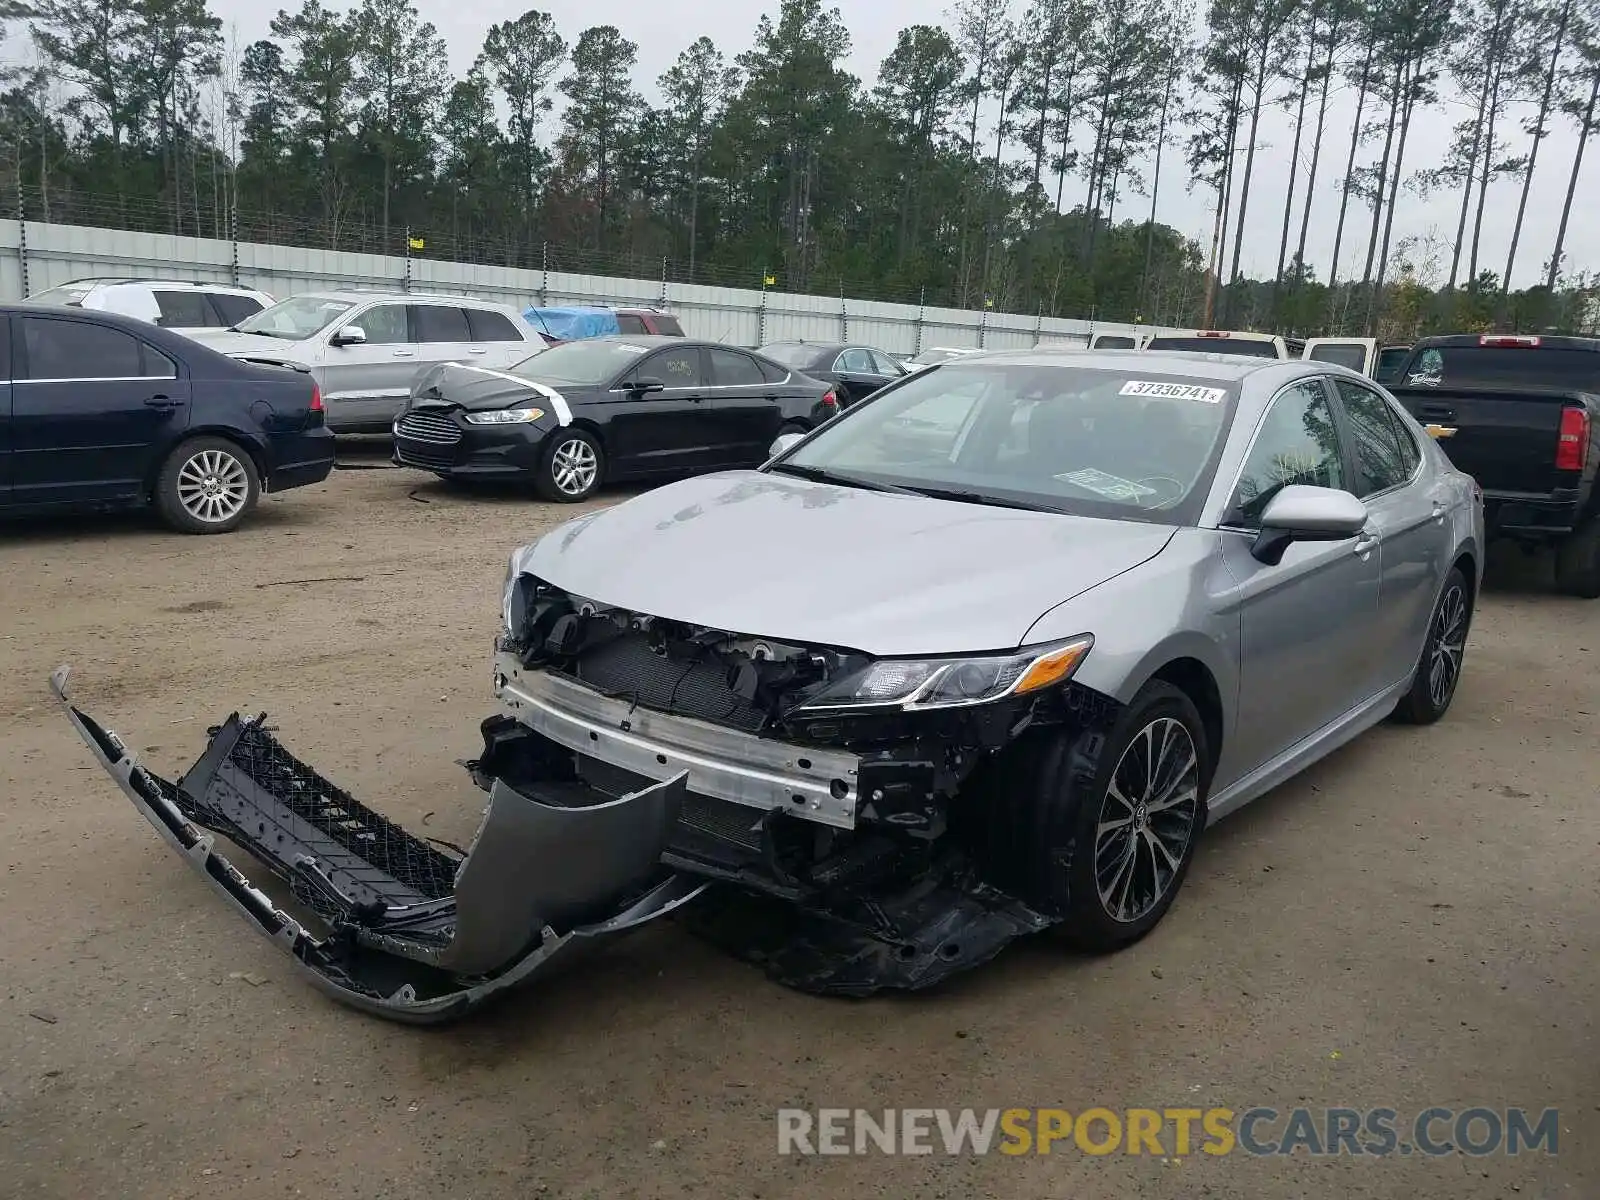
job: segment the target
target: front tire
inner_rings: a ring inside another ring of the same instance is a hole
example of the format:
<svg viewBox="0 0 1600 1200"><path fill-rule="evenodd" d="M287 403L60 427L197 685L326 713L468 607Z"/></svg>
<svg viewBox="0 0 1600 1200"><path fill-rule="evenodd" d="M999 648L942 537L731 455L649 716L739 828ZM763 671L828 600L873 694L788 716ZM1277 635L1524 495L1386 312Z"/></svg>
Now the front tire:
<svg viewBox="0 0 1600 1200"><path fill-rule="evenodd" d="M561 430L551 438L541 457L536 483L539 494L548 501L564 503L577 503L589 498L602 484L605 467L604 454L597 440L584 430L570 427Z"/></svg>
<svg viewBox="0 0 1600 1200"><path fill-rule="evenodd" d="M217 437L197 437L180 444L167 458L158 476L154 493L155 505L164 522L177 531L194 534L219 534L233 531L256 505L260 490L259 478L252 457L236 443Z"/></svg>
<svg viewBox="0 0 1600 1200"><path fill-rule="evenodd" d="M1159 679L1147 684L1118 718L1110 733L1057 734L1022 750L1017 762L999 778L990 846L1001 873L1032 905L1063 917L1060 933L1068 943L1091 952L1111 952L1140 940L1163 919L1185 879L1204 825L1211 763L1204 725L1192 700L1181 690Z"/></svg>
<svg viewBox="0 0 1600 1200"><path fill-rule="evenodd" d="M1437 722L1449 708L1460 678L1466 640L1472 615L1472 605L1466 577L1459 566L1451 568L1431 616L1421 656L1410 689L1395 708L1395 716L1407 724L1425 725Z"/></svg>

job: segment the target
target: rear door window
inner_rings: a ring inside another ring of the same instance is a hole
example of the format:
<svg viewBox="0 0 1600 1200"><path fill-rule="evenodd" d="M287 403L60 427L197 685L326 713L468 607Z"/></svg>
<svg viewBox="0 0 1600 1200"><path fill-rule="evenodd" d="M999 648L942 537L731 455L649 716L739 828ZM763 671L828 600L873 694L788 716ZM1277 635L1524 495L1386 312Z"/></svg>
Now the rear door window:
<svg viewBox="0 0 1600 1200"><path fill-rule="evenodd" d="M467 315L462 309L444 305L416 305L413 309L413 316L416 323L417 341L424 343L463 343L472 340Z"/></svg>
<svg viewBox="0 0 1600 1200"><path fill-rule="evenodd" d="M486 310L469 308L465 310L470 329L470 340L476 342L519 342L524 340L511 320L502 313Z"/></svg>
<svg viewBox="0 0 1600 1200"><path fill-rule="evenodd" d="M215 324L205 295L197 290L156 290L152 292L160 313L156 322L159 326L175 328L199 328Z"/></svg>
<svg viewBox="0 0 1600 1200"><path fill-rule="evenodd" d="M876 374L871 353L867 350L858 348L847 350L840 356L838 370L846 372L868 374Z"/></svg>
<svg viewBox="0 0 1600 1200"><path fill-rule="evenodd" d="M721 349L710 349L708 353L711 370L711 383L717 386L760 386L766 381L755 359L736 351Z"/></svg>
<svg viewBox="0 0 1600 1200"><path fill-rule="evenodd" d="M59 380L70 381L141 378L146 374L142 343L127 333L102 325L58 319L23 317L20 322L27 372L21 377L35 381Z"/></svg>
<svg viewBox="0 0 1600 1200"><path fill-rule="evenodd" d="M208 298L224 326L233 326L262 310L263 306L255 297L230 293L208 293Z"/></svg>

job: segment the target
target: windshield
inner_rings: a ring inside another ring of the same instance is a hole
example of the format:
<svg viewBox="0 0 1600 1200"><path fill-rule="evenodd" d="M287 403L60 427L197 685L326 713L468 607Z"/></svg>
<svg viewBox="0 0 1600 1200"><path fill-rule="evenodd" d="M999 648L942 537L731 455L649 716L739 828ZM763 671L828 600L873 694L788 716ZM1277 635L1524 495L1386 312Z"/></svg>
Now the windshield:
<svg viewBox="0 0 1600 1200"><path fill-rule="evenodd" d="M262 310L240 321L235 327L239 332L295 341L306 340L326 328L355 307L352 303L325 297L307 295L290 298Z"/></svg>
<svg viewBox="0 0 1600 1200"><path fill-rule="evenodd" d="M795 368L802 368L815 363L818 359L826 356L823 349L814 345L795 343L780 343L760 348L759 352L768 358L782 365Z"/></svg>
<svg viewBox="0 0 1600 1200"><path fill-rule="evenodd" d="M1274 342L1268 340L1195 337L1153 337L1146 344L1145 350L1163 350L1277 358L1278 353Z"/></svg>
<svg viewBox="0 0 1600 1200"><path fill-rule="evenodd" d="M519 363L510 372L531 381L555 385L580 386L597 386L608 382L626 367L648 352L648 347L609 339L587 339L553 346Z"/></svg>
<svg viewBox="0 0 1600 1200"><path fill-rule="evenodd" d="M890 489L905 489L986 503L1177 524L1191 523L1203 498L1238 387L1235 383L1136 370L976 361L949 364L889 389L845 412L768 469Z"/></svg>

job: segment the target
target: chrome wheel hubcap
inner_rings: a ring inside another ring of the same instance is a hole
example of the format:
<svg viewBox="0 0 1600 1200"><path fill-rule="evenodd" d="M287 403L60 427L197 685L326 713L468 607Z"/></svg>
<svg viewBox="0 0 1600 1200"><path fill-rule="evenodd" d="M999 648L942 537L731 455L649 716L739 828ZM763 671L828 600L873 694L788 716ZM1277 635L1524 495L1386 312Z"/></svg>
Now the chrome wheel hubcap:
<svg viewBox="0 0 1600 1200"><path fill-rule="evenodd" d="M180 504L189 515L200 521L208 523L222 523L234 518L244 509L249 497L248 477L244 465L233 455L221 450L204 450L190 457L178 471L177 492Z"/></svg>
<svg viewBox="0 0 1600 1200"><path fill-rule="evenodd" d="M1118 922L1133 923L1148 914L1170 890L1194 834L1199 808L1199 761L1193 738L1180 720L1161 717L1147 724L1128 744L1112 773L1102 804L1097 826L1094 858L1097 888L1104 911Z"/></svg>
<svg viewBox="0 0 1600 1200"><path fill-rule="evenodd" d="M552 472L556 487L563 493L569 495L582 495L594 485L598 463L594 448L587 442L580 439L572 439L559 445L552 456Z"/></svg>
<svg viewBox="0 0 1600 1200"><path fill-rule="evenodd" d="M1460 675L1467 624L1467 606L1464 591L1460 586L1453 586L1441 600L1433 622L1434 642L1429 664L1428 682L1430 698L1435 708L1442 708L1450 699Z"/></svg>

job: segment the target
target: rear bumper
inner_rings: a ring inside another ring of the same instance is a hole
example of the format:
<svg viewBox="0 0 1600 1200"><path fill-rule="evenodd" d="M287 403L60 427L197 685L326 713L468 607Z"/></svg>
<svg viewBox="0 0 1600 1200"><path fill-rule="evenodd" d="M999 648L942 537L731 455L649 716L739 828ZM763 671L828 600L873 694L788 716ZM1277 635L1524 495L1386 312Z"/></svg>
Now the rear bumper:
<svg viewBox="0 0 1600 1200"><path fill-rule="evenodd" d="M274 493L322 482L331 474L335 465L335 436L332 430L323 427L290 435L276 434L271 441L273 461L269 468L266 489Z"/></svg>
<svg viewBox="0 0 1600 1200"><path fill-rule="evenodd" d="M1489 536L1503 536L1537 540L1554 540L1572 532L1581 522L1583 513L1577 492L1559 492L1553 495L1536 495L1504 491L1484 491L1485 524Z"/></svg>

